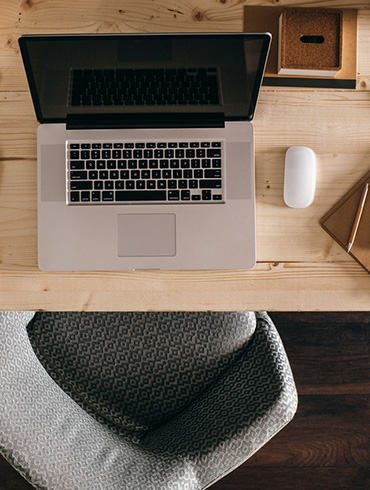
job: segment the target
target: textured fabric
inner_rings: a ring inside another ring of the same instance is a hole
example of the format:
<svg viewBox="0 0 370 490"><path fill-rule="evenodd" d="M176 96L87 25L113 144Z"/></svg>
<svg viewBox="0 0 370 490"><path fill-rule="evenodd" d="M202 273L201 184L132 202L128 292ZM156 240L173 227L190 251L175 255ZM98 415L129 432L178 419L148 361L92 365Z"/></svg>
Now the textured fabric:
<svg viewBox="0 0 370 490"><path fill-rule="evenodd" d="M255 314L257 322L253 337L229 366L195 399L167 421L147 432L138 445L126 440L89 415L52 380L38 360L28 339L26 328L32 317L30 313L3 313L0 317L0 448L3 455L38 489L59 490L199 490L207 487L247 459L264 444L292 418L296 410L297 396L291 371L280 339L267 313Z"/></svg>
<svg viewBox="0 0 370 490"><path fill-rule="evenodd" d="M47 371L63 390L85 409L96 416L103 416L115 424L132 431L145 431L158 426L175 415L203 392L239 357L255 330L256 320L254 313L237 314L201 313L186 312L180 313L73 313L39 312L27 327L29 338L37 356Z"/></svg>

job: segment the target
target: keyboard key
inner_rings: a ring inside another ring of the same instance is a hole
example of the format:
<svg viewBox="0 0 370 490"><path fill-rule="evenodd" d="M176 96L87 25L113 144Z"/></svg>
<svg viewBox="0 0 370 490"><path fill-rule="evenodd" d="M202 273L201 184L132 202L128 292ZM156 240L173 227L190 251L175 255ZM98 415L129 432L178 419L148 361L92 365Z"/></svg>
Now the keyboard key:
<svg viewBox="0 0 370 490"><path fill-rule="evenodd" d="M217 178L221 178L221 169L218 169L214 170L205 170L205 178L212 178L210 179Z"/></svg>
<svg viewBox="0 0 370 490"><path fill-rule="evenodd" d="M203 190L202 193L202 199L205 200L211 200L211 191L209 190Z"/></svg>
<svg viewBox="0 0 370 490"><path fill-rule="evenodd" d="M112 191L103 191L102 194L102 200L105 201L113 201L114 196L114 192Z"/></svg>
<svg viewBox="0 0 370 490"><path fill-rule="evenodd" d="M79 160L75 160L70 162L70 169L73 170L83 170L84 168L84 162Z"/></svg>
<svg viewBox="0 0 370 490"><path fill-rule="evenodd" d="M180 196L179 191L177 190L169 190L168 193L168 200L170 201L179 200Z"/></svg>
<svg viewBox="0 0 370 490"><path fill-rule="evenodd" d="M80 200L80 193L78 192L71 192L70 194L70 198L71 202L79 202Z"/></svg>
<svg viewBox="0 0 370 490"><path fill-rule="evenodd" d="M222 199L222 195L220 194L214 194L212 197L213 200L221 201Z"/></svg>
<svg viewBox="0 0 370 490"><path fill-rule="evenodd" d="M70 179L73 180L86 180L87 178L87 171L71 171L70 174Z"/></svg>
<svg viewBox="0 0 370 490"><path fill-rule="evenodd" d="M181 193L181 200L190 200L190 191L188 190L182 190Z"/></svg>
<svg viewBox="0 0 370 490"><path fill-rule="evenodd" d="M220 158L221 156L221 148L210 148L212 149L207 149L207 157L212 158Z"/></svg>
<svg viewBox="0 0 370 490"><path fill-rule="evenodd" d="M159 190L151 191L137 191L115 191L115 198L117 202L124 201L166 201L166 191Z"/></svg>
<svg viewBox="0 0 370 490"><path fill-rule="evenodd" d="M89 172L89 178L90 180L94 180L98 179L98 171L94 170L90 171Z"/></svg>
<svg viewBox="0 0 370 490"><path fill-rule="evenodd" d="M222 181L220 180L208 179L210 180L202 180L199 182L200 186L201 189L222 188Z"/></svg>
<svg viewBox="0 0 370 490"><path fill-rule="evenodd" d="M80 157L80 152L78 151L70 151L70 159L73 160L78 160Z"/></svg>
<svg viewBox="0 0 370 490"><path fill-rule="evenodd" d="M90 192L86 191L82 191L84 192L81 192L81 202L89 202L90 200Z"/></svg>

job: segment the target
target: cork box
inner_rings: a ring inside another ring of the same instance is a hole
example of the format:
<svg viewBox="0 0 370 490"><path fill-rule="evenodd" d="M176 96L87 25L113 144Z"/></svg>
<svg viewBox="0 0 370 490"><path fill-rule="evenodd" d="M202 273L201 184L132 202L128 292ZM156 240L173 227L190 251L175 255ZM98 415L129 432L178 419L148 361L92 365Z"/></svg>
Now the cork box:
<svg viewBox="0 0 370 490"><path fill-rule="evenodd" d="M278 73L285 75L299 75L332 77L340 70L342 62L342 12L338 10L329 10L309 8L287 8L282 11L279 21Z"/></svg>

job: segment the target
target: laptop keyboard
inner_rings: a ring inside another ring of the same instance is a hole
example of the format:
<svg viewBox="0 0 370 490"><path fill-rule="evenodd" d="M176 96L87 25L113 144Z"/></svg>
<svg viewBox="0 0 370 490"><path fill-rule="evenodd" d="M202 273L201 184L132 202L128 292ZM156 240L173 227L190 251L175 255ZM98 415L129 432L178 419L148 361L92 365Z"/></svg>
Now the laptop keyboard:
<svg viewBox="0 0 370 490"><path fill-rule="evenodd" d="M135 142L83 142L67 141L66 147L67 175L67 205L91 205L137 203L176 203L223 202L223 166L222 162L223 142L219 141Z"/></svg>

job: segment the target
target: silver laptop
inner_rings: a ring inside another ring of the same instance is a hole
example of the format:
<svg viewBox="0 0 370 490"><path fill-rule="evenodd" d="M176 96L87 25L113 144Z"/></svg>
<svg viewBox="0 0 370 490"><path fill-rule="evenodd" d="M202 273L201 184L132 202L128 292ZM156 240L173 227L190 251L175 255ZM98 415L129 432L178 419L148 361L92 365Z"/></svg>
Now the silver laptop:
<svg viewBox="0 0 370 490"><path fill-rule="evenodd" d="M269 34L227 34L27 35L20 38L19 42L37 119L40 123L37 134L38 184L38 265L44 271L73 271L173 269L245 269L254 267L256 258L255 218L254 135L252 123L271 38Z"/></svg>

